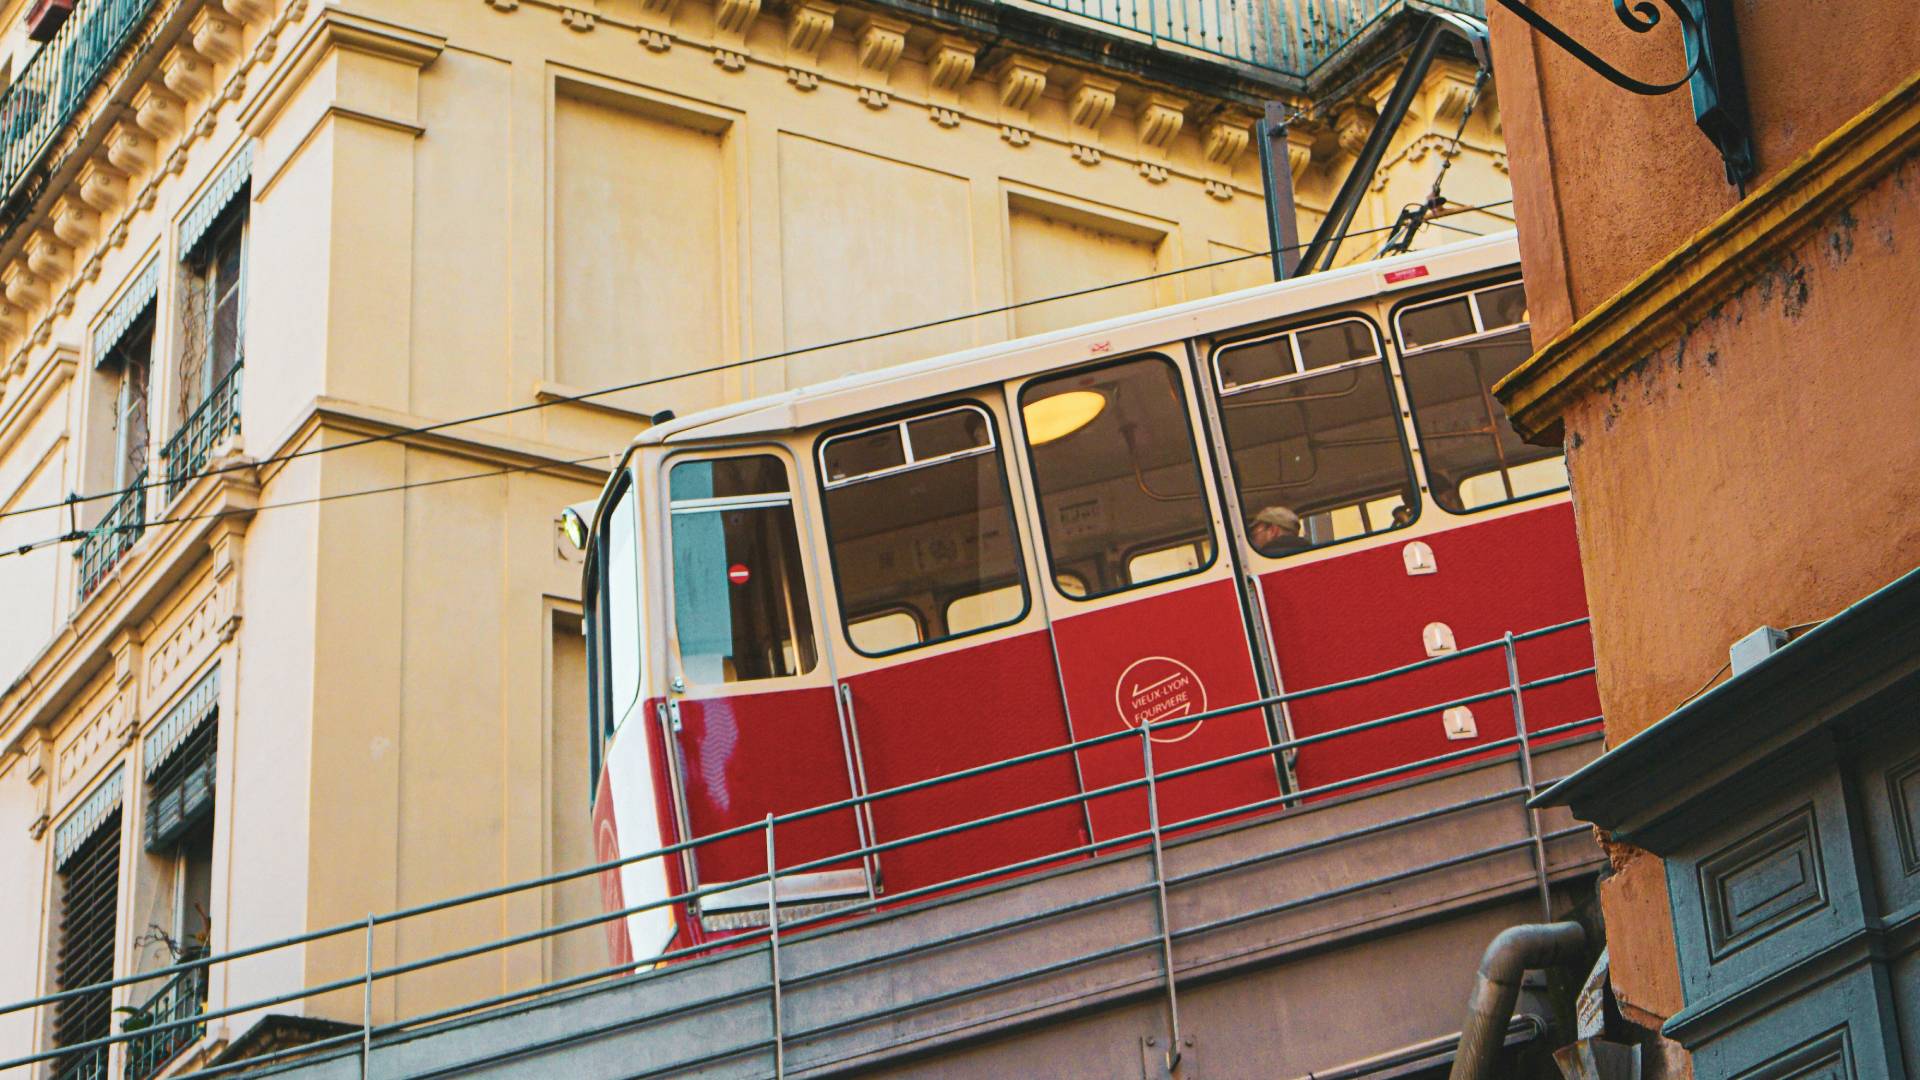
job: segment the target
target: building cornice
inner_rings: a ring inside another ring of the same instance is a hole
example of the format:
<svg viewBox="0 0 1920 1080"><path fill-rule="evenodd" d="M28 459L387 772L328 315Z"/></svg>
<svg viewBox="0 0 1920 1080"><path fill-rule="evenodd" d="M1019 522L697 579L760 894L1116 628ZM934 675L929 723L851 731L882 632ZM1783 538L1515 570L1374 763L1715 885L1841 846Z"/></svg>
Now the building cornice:
<svg viewBox="0 0 1920 1080"><path fill-rule="evenodd" d="M267 129L323 59L334 50L347 50L422 68L431 64L445 50L447 39L443 35L350 12L329 5L321 9L291 48L287 60L275 67L255 97L244 105L237 117L242 128L255 135Z"/></svg>
<svg viewBox="0 0 1920 1080"><path fill-rule="evenodd" d="M1713 307L1759 273L1770 262L1817 230L1831 213L1853 202L1920 146L1920 73L1915 74L1836 130L1715 221L1556 336L1494 387L1521 435L1535 439L1556 428L1567 409L1583 395L1618 378L1627 369L1705 317Z"/></svg>

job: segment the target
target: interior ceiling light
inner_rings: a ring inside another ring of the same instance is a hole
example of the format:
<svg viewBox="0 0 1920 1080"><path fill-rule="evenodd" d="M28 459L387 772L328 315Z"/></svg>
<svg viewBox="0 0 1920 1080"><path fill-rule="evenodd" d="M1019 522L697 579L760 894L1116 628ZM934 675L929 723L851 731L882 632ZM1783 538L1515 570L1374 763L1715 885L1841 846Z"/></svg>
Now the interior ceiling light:
<svg viewBox="0 0 1920 1080"><path fill-rule="evenodd" d="M1106 407L1106 398L1101 392L1089 390L1073 390L1026 404L1023 409L1029 445L1039 445L1048 443L1077 431L1095 419Z"/></svg>

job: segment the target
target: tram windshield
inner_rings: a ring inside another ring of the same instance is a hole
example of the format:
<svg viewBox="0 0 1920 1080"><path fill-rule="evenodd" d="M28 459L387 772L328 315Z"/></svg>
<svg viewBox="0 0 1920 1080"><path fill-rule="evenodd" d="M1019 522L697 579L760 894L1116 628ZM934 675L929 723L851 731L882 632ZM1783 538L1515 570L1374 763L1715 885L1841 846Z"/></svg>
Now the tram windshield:
<svg viewBox="0 0 1920 1080"><path fill-rule="evenodd" d="M842 617L850 643L864 655L879 655L1016 622L1028 609L1028 597L999 445L989 415L977 405L968 404L828 437L820 447L827 529Z"/></svg>
<svg viewBox="0 0 1920 1080"><path fill-rule="evenodd" d="M1265 555L1278 557L1403 526L1411 521L1417 507L1404 433L1379 339L1371 322L1351 317L1222 348L1215 358L1225 438L1253 545Z"/></svg>
<svg viewBox="0 0 1920 1080"><path fill-rule="evenodd" d="M1532 350L1523 287L1516 283L1486 288L1404 309L1397 318L1404 378L1435 501L1450 512L1461 513L1567 487L1564 457L1556 448L1530 445L1520 438L1491 392L1493 385L1524 361Z"/></svg>
<svg viewBox="0 0 1920 1080"><path fill-rule="evenodd" d="M1050 561L1059 591L1075 599L1094 597L1198 571L1214 560L1214 539L1189 417L1174 365L1164 357L1154 355L1035 381L1023 388L1020 399Z"/></svg>
<svg viewBox="0 0 1920 1080"><path fill-rule="evenodd" d="M679 462L669 471L675 626L682 670L691 683L710 685L802 674L816 662L812 623L785 467L779 458L766 454Z"/></svg>

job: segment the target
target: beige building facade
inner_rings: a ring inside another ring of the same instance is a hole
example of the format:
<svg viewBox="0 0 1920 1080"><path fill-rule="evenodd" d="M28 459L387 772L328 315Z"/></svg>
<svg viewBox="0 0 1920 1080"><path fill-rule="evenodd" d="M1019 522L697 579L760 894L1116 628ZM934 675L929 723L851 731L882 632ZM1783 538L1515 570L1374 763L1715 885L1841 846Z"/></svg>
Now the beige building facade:
<svg viewBox="0 0 1920 1080"><path fill-rule="evenodd" d="M612 454L652 417L1269 280L1268 240L1253 117L1267 96L1306 108L1285 146L1304 235L1317 223L1393 82L1397 5L1370 24L1373 43L1311 81L1032 5L926 11L803 0L409 0L81 0L49 43L28 40L40 6L16 0L0 11L8 82L0 122L0 656L0 1002L30 997L591 862L578 562L555 527L556 509L594 496ZM1507 198L1498 101L1463 59L1437 64L1369 188L1340 261L1366 258L1449 157L1446 197L1473 206ZM361 971L361 940L328 941L214 968L205 984L155 979L0 1017L0 1061L120 1030L111 1009L193 998L215 1009ZM378 986L375 1017L409 1015L604 964L598 932L473 958ZM595 913L598 892L586 882L456 909L374 937L375 963L392 963ZM258 1037L267 1010L359 1021L357 993L213 1020L176 1044L115 1046L112 1075L155 1075ZM1424 231L1421 244L1506 227L1500 204ZM23 1075L81 1075L94 1059L70 1054ZM1047 304L1025 301L1131 281Z"/></svg>

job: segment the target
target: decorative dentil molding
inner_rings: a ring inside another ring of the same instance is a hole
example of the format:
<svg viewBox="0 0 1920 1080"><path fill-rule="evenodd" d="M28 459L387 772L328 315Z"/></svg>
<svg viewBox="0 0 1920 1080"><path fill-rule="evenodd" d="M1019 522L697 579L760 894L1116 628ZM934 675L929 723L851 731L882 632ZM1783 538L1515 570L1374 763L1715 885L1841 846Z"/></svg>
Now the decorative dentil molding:
<svg viewBox="0 0 1920 1080"><path fill-rule="evenodd" d="M871 14L858 33L859 100L871 109L885 109L890 101L891 73L903 53L909 24L901 20Z"/></svg>
<svg viewBox="0 0 1920 1080"><path fill-rule="evenodd" d="M1083 72L1070 85L1068 113L1071 136L1071 155L1084 165L1097 165L1101 159L1099 132L1101 127L1112 113L1116 103L1119 84L1116 80Z"/></svg>
<svg viewBox="0 0 1920 1080"><path fill-rule="evenodd" d="M229 625L237 620L237 577L231 575L224 579L216 573L207 579L203 594L193 601L183 617L165 629L159 644L148 652L146 659L145 694L148 700L159 701L167 699L183 678L197 670L222 639Z"/></svg>
<svg viewBox="0 0 1920 1080"><path fill-rule="evenodd" d="M928 54L929 80L929 119L944 128L956 128L960 121L960 94L974 73L979 47L976 43L954 35L941 35L933 42Z"/></svg>
<svg viewBox="0 0 1920 1080"><path fill-rule="evenodd" d="M738 72L744 69L749 51L747 47L746 36L762 6L762 0L716 0L714 12L714 47L713 62L729 72Z"/></svg>
<svg viewBox="0 0 1920 1080"><path fill-rule="evenodd" d="M651 51L664 52L669 50L673 42L671 25L679 0L641 0L639 35L640 43Z"/></svg>
<svg viewBox="0 0 1920 1080"><path fill-rule="evenodd" d="M787 29L788 67L787 80L800 91L811 91L818 86L818 66L822 50L831 36L838 7L827 0L796 0L789 10Z"/></svg>
<svg viewBox="0 0 1920 1080"><path fill-rule="evenodd" d="M1221 201L1228 201L1234 197L1234 189L1229 179L1234 162L1250 143L1252 120L1237 113L1225 112L1211 120L1203 131L1202 145L1204 158L1226 175L1206 178L1204 184L1207 194Z"/></svg>
<svg viewBox="0 0 1920 1080"><path fill-rule="evenodd" d="M1008 56L999 68L997 79L1001 109L1001 137L1015 147L1026 146L1031 140L1031 109L1044 90L1049 66L1045 60L1027 54L1015 53Z"/></svg>
<svg viewBox="0 0 1920 1080"><path fill-rule="evenodd" d="M560 10L561 23L574 32L584 33L592 31L595 27L597 22L596 15L591 11L580 8L561 5Z"/></svg>
<svg viewBox="0 0 1920 1080"><path fill-rule="evenodd" d="M1135 126L1140 149L1137 171L1152 183L1164 183L1168 177L1166 164L1171 146L1184 124L1187 102L1181 98L1155 91L1148 94L1137 109Z"/></svg>

